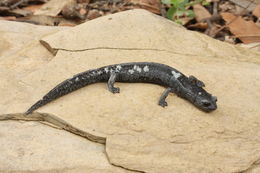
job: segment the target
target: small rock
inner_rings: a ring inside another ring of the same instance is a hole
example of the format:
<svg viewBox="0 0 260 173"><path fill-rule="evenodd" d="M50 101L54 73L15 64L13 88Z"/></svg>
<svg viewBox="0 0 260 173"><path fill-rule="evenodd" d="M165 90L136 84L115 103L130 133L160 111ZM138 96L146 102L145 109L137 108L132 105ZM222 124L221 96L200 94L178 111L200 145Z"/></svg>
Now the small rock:
<svg viewBox="0 0 260 173"><path fill-rule="evenodd" d="M69 19L82 19L82 20L86 17L80 13L81 9L80 7L75 0L72 0L68 2L63 8L61 12L64 17L64 18Z"/></svg>
<svg viewBox="0 0 260 173"><path fill-rule="evenodd" d="M93 19L97 18L98 17L102 16L101 12L97 11L99 10L94 9L92 11L91 9L88 13L86 18L90 20Z"/></svg>

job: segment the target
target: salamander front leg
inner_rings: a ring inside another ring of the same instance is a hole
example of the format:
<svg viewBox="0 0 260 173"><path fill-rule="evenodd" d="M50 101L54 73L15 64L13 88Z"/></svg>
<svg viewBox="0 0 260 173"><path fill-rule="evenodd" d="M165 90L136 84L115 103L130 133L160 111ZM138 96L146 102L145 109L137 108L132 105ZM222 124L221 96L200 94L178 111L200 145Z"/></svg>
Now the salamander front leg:
<svg viewBox="0 0 260 173"><path fill-rule="evenodd" d="M116 81L116 75L118 75L114 72L112 73L111 74L107 84L109 91L113 93L119 93L120 92L120 88L114 87L115 79Z"/></svg>
<svg viewBox="0 0 260 173"><path fill-rule="evenodd" d="M165 102L166 97L170 94L169 93L173 91L173 89L171 88L167 88L163 93L161 96L159 100L159 103L158 104L163 107L167 106L168 105L166 101Z"/></svg>

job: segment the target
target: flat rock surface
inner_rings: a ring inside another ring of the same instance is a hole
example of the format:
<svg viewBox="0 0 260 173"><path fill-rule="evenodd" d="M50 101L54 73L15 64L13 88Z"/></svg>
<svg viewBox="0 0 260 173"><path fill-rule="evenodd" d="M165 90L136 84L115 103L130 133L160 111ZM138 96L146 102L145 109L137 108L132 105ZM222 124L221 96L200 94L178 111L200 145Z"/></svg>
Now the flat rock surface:
<svg viewBox="0 0 260 173"><path fill-rule="evenodd" d="M22 76L26 76L37 69L41 66L46 64L54 57L45 47L40 44L39 40L43 37L65 29L65 27L55 27L39 26L20 22L0 21L0 73L1 82L0 83L0 94L1 98L5 98L0 101L0 105L1 113L6 112L5 108L13 105L13 99L17 100L16 105L23 104L23 98L20 99L17 93L25 93L28 89L24 87L20 80Z"/></svg>
<svg viewBox="0 0 260 173"><path fill-rule="evenodd" d="M68 173L79 173L87 171L91 173L108 172L124 173L131 172L124 169L113 166L108 162L104 149L104 145L91 142L84 138L75 135L68 132L45 125L38 122L8 121L0 122L0 172L26 172L55 173L59 172ZM24 104L28 105L25 100L29 93L30 89L21 82L21 77L26 76L45 64L52 60L53 56L47 49L40 44L39 39L49 34L66 29L63 27L47 27L15 22L0 21L0 79L0 91L1 101L0 105L1 113L5 113L7 109L11 110L14 105L25 108ZM7 115L0 115L0 120L9 119ZM17 115L10 115L14 117Z"/></svg>
<svg viewBox="0 0 260 173"><path fill-rule="evenodd" d="M67 31L63 31L56 34L43 38L42 41L49 45L52 49L56 50L63 49L63 50L80 51L98 49L104 49L145 50L153 50L157 52L167 52L178 55L179 54L189 56L215 58L232 59L242 61L259 62L259 58L256 57L256 55L260 56L259 52L249 53L242 48L226 43L212 39L205 35L197 32L192 32L187 30L171 21L150 13L146 13L142 10L134 10L134 12L129 11L123 12L118 15L110 15L92 20Z"/></svg>
<svg viewBox="0 0 260 173"><path fill-rule="evenodd" d="M118 168L110 164L107 159L104 150L104 145L95 143L78 136L72 134L63 130L52 128L47 125L42 124L38 122L5 121L1 121L0 124L0 146L1 144L0 153L1 151L0 160L0 172L42 172L55 173L59 172L72 173L88 172L93 173L125 173L130 172L120 168Z"/></svg>
<svg viewBox="0 0 260 173"><path fill-rule="evenodd" d="M143 10L133 10L99 18L70 29L42 38L42 43L57 55L50 61L32 72L21 77L18 85L8 85L0 91L0 95L13 90L17 92L0 100L0 114L23 112L56 85L66 79L80 72L106 65L125 62L146 61L163 63L174 67L187 75L194 75L206 84L206 90L218 97L218 109L210 114L202 112L186 101L171 93L167 99L169 107L163 108L156 104L164 88L160 86L149 84L142 84L116 83L121 89L121 94L111 94L104 83L90 85L63 97L37 110L44 113L51 114L87 133L107 139L105 148L109 161L113 164L132 170L159 173L176 172L180 173L193 172L207 173L212 172L221 172L225 173L238 172L252 172L259 170L260 150L260 123L259 112L260 94L259 90L260 78L259 53L217 41L195 32L188 31L165 19L154 15ZM3 80L9 80L6 75Z"/></svg>

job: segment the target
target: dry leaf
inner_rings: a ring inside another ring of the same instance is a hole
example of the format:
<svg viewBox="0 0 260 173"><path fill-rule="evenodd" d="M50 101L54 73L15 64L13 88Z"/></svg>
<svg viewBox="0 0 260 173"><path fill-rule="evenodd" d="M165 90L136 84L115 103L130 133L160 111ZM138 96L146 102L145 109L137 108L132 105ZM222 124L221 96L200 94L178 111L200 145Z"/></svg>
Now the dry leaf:
<svg viewBox="0 0 260 173"><path fill-rule="evenodd" d="M70 0L51 0L49 1L40 8L41 9L36 10L34 14L37 15L41 15L56 16L60 13L62 9Z"/></svg>
<svg viewBox="0 0 260 173"><path fill-rule="evenodd" d="M193 5L193 10L195 14L195 17L198 22L202 21L203 19L210 18L211 16L211 15L206 8L199 4L195 4L197 5Z"/></svg>
<svg viewBox="0 0 260 173"><path fill-rule="evenodd" d="M252 21L246 21L240 16L236 16L230 13L221 13L221 15L226 22L227 25L232 33L243 42L245 43L249 43L260 42L260 28L256 26L256 24Z"/></svg>
<svg viewBox="0 0 260 173"><path fill-rule="evenodd" d="M32 12L34 12L39 9L44 5L42 4L38 4L40 5L32 5L22 8L23 9L28 10Z"/></svg>
<svg viewBox="0 0 260 173"><path fill-rule="evenodd" d="M198 23L188 25L188 28L194 28L203 29L207 29L208 28L208 24L203 22L196 22Z"/></svg>
<svg viewBox="0 0 260 173"><path fill-rule="evenodd" d="M134 7L142 7L140 8L145 9L151 12L156 14L160 14L160 0L127 0L127 1L132 3L133 5L134 3Z"/></svg>
<svg viewBox="0 0 260 173"><path fill-rule="evenodd" d="M4 7L0 6L0 13L6 12L10 10L8 7Z"/></svg>
<svg viewBox="0 0 260 173"><path fill-rule="evenodd" d="M253 11L253 13L252 11L253 15L259 18L260 18L260 5L257 5Z"/></svg>
<svg viewBox="0 0 260 173"><path fill-rule="evenodd" d="M251 0L230 0L230 1L239 6L243 8L249 10L247 11L252 11L255 7L256 6L256 2Z"/></svg>

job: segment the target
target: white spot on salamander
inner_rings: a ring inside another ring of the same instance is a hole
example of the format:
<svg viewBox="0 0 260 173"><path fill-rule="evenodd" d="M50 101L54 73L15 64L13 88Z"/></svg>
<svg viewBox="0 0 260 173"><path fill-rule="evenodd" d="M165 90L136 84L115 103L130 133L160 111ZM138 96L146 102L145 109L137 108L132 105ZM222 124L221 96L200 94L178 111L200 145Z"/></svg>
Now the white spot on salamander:
<svg viewBox="0 0 260 173"><path fill-rule="evenodd" d="M104 68L105 72L108 73L109 71L108 67Z"/></svg>
<svg viewBox="0 0 260 173"><path fill-rule="evenodd" d="M144 72L148 72L149 71L149 67L147 65L143 68Z"/></svg>
<svg viewBox="0 0 260 173"><path fill-rule="evenodd" d="M76 82L80 80L79 79L77 76L75 80Z"/></svg>
<svg viewBox="0 0 260 173"><path fill-rule="evenodd" d="M177 72L173 71L172 72L173 76L177 79L178 78L182 75L181 74Z"/></svg>
<svg viewBox="0 0 260 173"><path fill-rule="evenodd" d="M110 69L110 73L113 73L115 71L112 69Z"/></svg>
<svg viewBox="0 0 260 173"><path fill-rule="evenodd" d="M122 68L122 66L118 65L116 67L116 72L119 72Z"/></svg>
<svg viewBox="0 0 260 173"><path fill-rule="evenodd" d="M132 73L133 75L134 71L133 69L129 69L128 71L131 75Z"/></svg>
<svg viewBox="0 0 260 173"><path fill-rule="evenodd" d="M97 72L99 75L102 74L102 71L97 71Z"/></svg>
<svg viewBox="0 0 260 173"><path fill-rule="evenodd" d="M200 92L198 92L198 95L202 95L202 93Z"/></svg>
<svg viewBox="0 0 260 173"><path fill-rule="evenodd" d="M138 67L137 70L140 74L141 70L142 72L142 68Z"/></svg>
<svg viewBox="0 0 260 173"><path fill-rule="evenodd" d="M140 73L142 70L139 66L135 65L134 64L133 70L135 70Z"/></svg>
<svg viewBox="0 0 260 173"><path fill-rule="evenodd" d="M94 76L95 76L96 72L94 71L89 75Z"/></svg>

